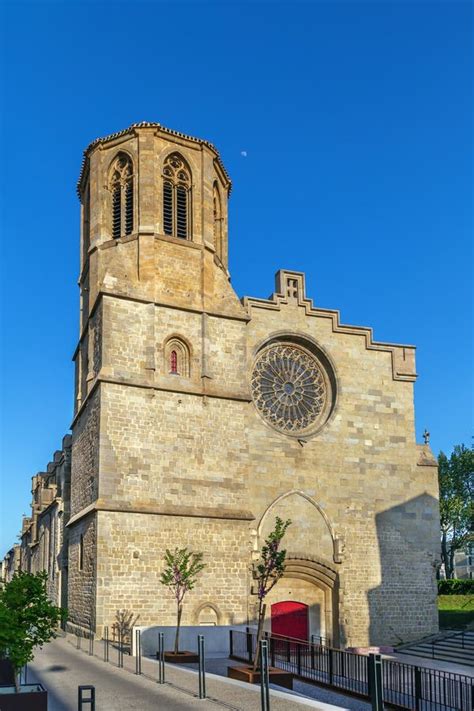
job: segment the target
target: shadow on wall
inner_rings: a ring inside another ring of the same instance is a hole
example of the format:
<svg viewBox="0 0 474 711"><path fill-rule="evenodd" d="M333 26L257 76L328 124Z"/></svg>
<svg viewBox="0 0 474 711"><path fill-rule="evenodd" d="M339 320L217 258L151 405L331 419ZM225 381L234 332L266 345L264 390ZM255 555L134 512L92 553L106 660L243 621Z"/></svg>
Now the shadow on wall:
<svg viewBox="0 0 474 711"><path fill-rule="evenodd" d="M375 516L381 568L381 584L368 592L368 603L370 624L369 631L370 645L395 645L437 632L438 628L436 566L440 556L439 508L437 499L428 494L424 494L380 513Z"/></svg>

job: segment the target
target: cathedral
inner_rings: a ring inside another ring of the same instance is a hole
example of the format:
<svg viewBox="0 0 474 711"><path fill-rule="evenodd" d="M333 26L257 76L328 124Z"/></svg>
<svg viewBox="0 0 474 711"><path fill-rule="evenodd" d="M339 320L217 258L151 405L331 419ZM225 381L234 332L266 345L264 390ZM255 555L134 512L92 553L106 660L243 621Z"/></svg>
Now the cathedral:
<svg viewBox="0 0 474 711"><path fill-rule="evenodd" d="M228 201L232 183L213 144L145 121L91 143L86 150L78 185L81 206L80 333L75 355L75 410L66 455L59 454L38 485L54 490L23 524L23 538L39 536L38 520L63 495L62 516L41 560L61 586L56 599L67 600L70 630L111 627L118 609L132 610L142 625L172 625L175 621L175 602L159 583L165 548L186 547L203 553L206 566L184 607L182 624L253 624L257 599L252 567L277 516L292 521L283 543L287 553L286 571L267 599L267 626L277 633L305 638L319 634L336 646L393 644L434 633L438 630L435 573L439 557L438 469L428 443L416 444L413 387L416 376L414 346L374 341L371 328L342 324L338 311L319 308L303 273L282 269L276 274L274 291L268 298L238 297L231 286L228 265ZM63 471L63 484L50 483L54 471ZM70 476L64 475L64 460L70 463Z"/></svg>

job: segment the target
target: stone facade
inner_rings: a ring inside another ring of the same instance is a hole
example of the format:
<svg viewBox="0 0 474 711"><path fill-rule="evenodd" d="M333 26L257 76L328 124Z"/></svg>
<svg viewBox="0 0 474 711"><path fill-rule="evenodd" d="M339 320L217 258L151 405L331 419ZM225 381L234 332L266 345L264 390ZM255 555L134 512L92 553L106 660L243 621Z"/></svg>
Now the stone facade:
<svg viewBox="0 0 474 711"><path fill-rule="evenodd" d="M68 564L68 530L66 526L70 513L71 449L71 435L67 435L63 438L62 449L55 452L53 459L47 466L46 471L40 472L32 477L32 489L31 516L23 516L20 544L14 547L15 553L15 570L34 573L44 571L48 574L47 589L50 599L57 605L67 608ZM6 565L5 570L10 572L6 579L11 578L11 566Z"/></svg>
<svg viewBox="0 0 474 711"><path fill-rule="evenodd" d="M67 523L69 552L68 610L70 628L112 627L117 610L126 609L140 616L139 625L174 624L174 601L159 583L165 549L186 546L203 552L206 567L184 608L183 624L244 624L255 620L256 600L252 566L276 516L293 520L284 543L288 553L286 572L268 599L269 624L273 602L292 600L308 605L310 634L323 635L342 645L390 644L437 631L435 570L439 557L439 522L436 462L428 446L415 443L413 384L416 378L414 346L375 342L370 328L342 325L338 311L318 308L307 295L304 274L282 270L276 274L275 292L267 299L237 298L228 273L227 204L231 183L212 144L146 122L94 142L87 148L78 187L82 210L80 290L81 303L80 339L75 353L76 377L75 411L72 429L71 517Z"/></svg>

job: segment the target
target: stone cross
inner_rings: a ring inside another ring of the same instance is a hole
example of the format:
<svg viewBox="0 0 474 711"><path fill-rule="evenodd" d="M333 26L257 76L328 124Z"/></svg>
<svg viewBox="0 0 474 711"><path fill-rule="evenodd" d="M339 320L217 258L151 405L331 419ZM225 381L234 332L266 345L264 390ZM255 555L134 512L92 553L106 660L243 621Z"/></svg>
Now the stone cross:
<svg viewBox="0 0 474 711"><path fill-rule="evenodd" d="M429 431L425 428L423 435L424 440L424 444L429 444L430 439L430 435Z"/></svg>

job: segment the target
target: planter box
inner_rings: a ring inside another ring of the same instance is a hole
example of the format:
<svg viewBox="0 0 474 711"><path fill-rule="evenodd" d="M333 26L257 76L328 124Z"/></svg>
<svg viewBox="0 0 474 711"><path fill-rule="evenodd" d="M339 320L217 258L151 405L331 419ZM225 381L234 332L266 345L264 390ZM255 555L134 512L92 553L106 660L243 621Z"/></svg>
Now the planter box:
<svg viewBox="0 0 474 711"><path fill-rule="evenodd" d="M228 677L234 679L250 683L259 684L261 680L261 675L259 670L254 671L251 666L241 666L239 667L228 667ZM293 689L293 674L274 667L269 667L269 680L271 684L275 684L291 690Z"/></svg>
<svg viewBox="0 0 474 711"><path fill-rule="evenodd" d="M199 658L198 654L188 651L182 651L176 654L170 651L164 651L164 658L165 662L178 664L197 663L199 662ZM157 654L157 660L158 658L158 652Z"/></svg>
<svg viewBox="0 0 474 711"><path fill-rule="evenodd" d="M26 684L20 686L20 692L16 694L14 685L0 686L0 707L1 711L47 711L48 707L47 692L41 684Z"/></svg>

